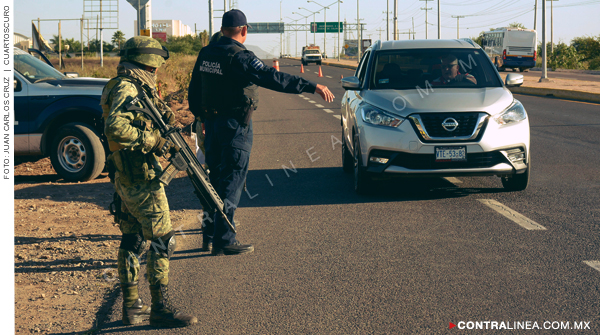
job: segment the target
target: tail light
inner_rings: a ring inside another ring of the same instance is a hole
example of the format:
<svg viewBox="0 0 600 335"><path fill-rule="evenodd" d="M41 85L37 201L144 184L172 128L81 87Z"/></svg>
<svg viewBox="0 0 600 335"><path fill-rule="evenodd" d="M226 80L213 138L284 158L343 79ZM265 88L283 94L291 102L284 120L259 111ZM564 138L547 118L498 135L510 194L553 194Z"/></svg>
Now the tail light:
<svg viewBox="0 0 600 335"><path fill-rule="evenodd" d="M537 59L537 52L538 51L534 50L533 60L536 61Z"/></svg>
<svg viewBox="0 0 600 335"><path fill-rule="evenodd" d="M503 60L507 59L506 58L506 49L504 49L503 52Z"/></svg>

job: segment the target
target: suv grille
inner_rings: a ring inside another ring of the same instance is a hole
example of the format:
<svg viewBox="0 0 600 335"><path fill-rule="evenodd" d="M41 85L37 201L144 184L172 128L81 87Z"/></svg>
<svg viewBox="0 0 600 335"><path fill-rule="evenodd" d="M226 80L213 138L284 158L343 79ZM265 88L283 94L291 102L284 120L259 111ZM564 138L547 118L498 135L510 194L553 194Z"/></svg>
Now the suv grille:
<svg viewBox="0 0 600 335"><path fill-rule="evenodd" d="M424 142L429 142L437 140L475 140L481 134L484 127L487 122L487 114L475 112L456 112L454 113L436 113L418 114L410 116L411 122L416 132Z"/></svg>
<svg viewBox="0 0 600 335"><path fill-rule="evenodd" d="M394 165L416 170L423 169L448 169L471 168L489 168L501 163L508 163L505 157L499 152L467 153L467 160L464 162L435 162L435 154L416 154L404 153L400 152L394 159L390 165Z"/></svg>

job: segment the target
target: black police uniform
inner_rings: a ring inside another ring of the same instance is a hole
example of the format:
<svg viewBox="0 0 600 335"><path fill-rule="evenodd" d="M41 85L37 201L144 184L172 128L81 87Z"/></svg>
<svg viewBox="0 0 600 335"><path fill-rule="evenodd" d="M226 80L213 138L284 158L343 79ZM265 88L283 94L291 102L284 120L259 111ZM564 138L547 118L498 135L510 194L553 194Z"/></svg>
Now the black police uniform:
<svg viewBox="0 0 600 335"><path fill-rule="evenodd" d="M235 225L233 216L239 202L248 170L248 164L253 140L252 119L244 120L245 113L256 109L258 104L258 86L281 92L298 94L304 92L315 93L316 83L304 79L300 77L280 72L266 65L242 44L228 37L222 37L218 42L204 47L200 52L192 73L192 77L189 87L189 106L192 113L200 116L204 122L206 135L205 142L206 162L210 170L211 183L225 203L225 211L229 221ZM220 216L214 215L214 232L208 227L204 230L204 241L207 242L213 236L213 250L236 243L235 235Z"/></svg>

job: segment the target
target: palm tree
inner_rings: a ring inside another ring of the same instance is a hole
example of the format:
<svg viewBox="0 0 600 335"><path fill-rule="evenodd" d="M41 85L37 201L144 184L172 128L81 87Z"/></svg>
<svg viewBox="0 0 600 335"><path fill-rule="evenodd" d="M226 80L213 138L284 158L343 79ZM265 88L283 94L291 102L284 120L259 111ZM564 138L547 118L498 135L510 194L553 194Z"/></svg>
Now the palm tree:
<svg viewBox="0 0 600 335"><path fill-rule="evenodd" d="M57 35L53 35L53 38L52 38L48 41L53 44L54 44L54 51L58 52L59 44L59 36ZM61 44L63 47L64 49L64 43L65 43L64 39L61 39L62 43Z"/></svg>
<svg viewBox="0 0 600 335"><path fill-rule="evenodd" d="M121 48L121 44L125 42L126 41L125 36L125 34L119 30L113 34L113 35L111 40L113 44L117 45L120 50Z"/></svg>

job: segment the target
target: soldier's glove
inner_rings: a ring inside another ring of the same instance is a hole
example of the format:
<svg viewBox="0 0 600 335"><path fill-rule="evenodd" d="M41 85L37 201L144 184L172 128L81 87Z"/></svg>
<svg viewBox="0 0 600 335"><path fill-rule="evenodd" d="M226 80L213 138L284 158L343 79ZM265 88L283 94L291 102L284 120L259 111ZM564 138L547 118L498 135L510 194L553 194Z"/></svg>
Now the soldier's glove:
<svg viewBox="0 0 600 335"><path fill-rule="evenodd" d="M162 116L162 118L165 123L170 125L173 126L175 125L175 116L173 112L169 110L167 110Z"/></svg>
<svg viewBox="0 0 600 335"><path fill-rule="evenodd" d="M158 156L162 156L169 152L171 148L173 145L169 140L161 137L158 137L157 142L153 148L152 148L151 152L155 153Z"/></svg>

